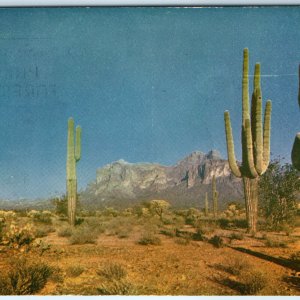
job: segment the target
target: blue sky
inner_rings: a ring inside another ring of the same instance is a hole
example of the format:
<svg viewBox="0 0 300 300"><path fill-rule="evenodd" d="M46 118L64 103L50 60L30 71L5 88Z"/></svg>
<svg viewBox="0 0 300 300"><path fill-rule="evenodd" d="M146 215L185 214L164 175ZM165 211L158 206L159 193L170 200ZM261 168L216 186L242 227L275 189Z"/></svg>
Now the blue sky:
<svg viewBox="0 0 300 300"><path fill-rule="evenodd" d="M0 198L24 198L49 197L65 191L65 174L67 119L71 116L82 126L82 158L77 167L79 188L84 188L88 182L95 179L96 168L121 158L131 162L147 161L170 165L196 149L206 152L213 148L219 150L227 158L224 130L223 112L228 109L231 113L237 155L240 159L241 85L242 49L248 46L250 53L250 72L254 71L254 63L260 61L262 68L262 87L264 102L267 98L273 101L271 149L274 156L281 155L289 159L294 136L300 128L299 119L300 115L297 105L298 80L297 71L300 60L300 7L268 8L76 8L0 9Z"/></svg>

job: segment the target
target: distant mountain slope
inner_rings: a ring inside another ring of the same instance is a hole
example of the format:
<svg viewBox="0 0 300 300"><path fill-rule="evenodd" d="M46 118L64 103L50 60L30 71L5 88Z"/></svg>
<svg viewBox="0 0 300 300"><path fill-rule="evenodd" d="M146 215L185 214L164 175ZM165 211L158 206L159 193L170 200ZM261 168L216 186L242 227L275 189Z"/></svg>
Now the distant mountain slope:
<svg viewBox="0 0 300 300"><path fill-rule="evenodd" d="M242 199L242 185L241 180L231 175L230 169L227 160L222 159L218 151L213 150L206 154L197 150L181 160L173 166L163 166L158 164L148 163L129 163L123 160L116 161L97 170L96 181L90 184L81 194L81 202L83 206L98 208L106 206L125 207L144 200L157 199L164 199L170 201L173 206L182 207L203 207L204 202L205 192L211 193L211 179L215 175L217 182L217 188L220 193L220 207L224 207L226 202Z"/></svg>

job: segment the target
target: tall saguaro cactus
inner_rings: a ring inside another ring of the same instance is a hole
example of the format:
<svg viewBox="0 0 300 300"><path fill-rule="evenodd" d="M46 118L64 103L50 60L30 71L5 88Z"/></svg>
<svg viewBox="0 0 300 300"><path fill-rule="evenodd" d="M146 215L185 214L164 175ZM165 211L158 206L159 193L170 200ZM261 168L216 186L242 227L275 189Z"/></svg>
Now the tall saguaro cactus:
<svg viewBox="0 0 300 300"><path fill-rule="evenodd" d="M74 144L74 120L71 118L69 118L68 123L67 153L66 174L66 182L68 205L68 217L70 225L74 226L76 219L76 213L77 191L77 182L76 167L76 163L80 160L81 156L81 129L78 125L76 128L76 144Z"/></svg>
<svg viewBox="0 0 300 300"><path fill-rule="evenodd" d="M254 82L254 88L252 96L251 109L249 107L249 78L248 74L249 68L249 56L248 49L244 49L243 58L242 98L242 130L241 134L242 150L242 164L238 165L236 161L234 149L234 144L231 125L229 112L225 111L224 115L227 147L229 165L234 175L243 179L247 221L248 225L248 232L256 233L258 196L258 183L259 177L267 170L269 163L270 157L271 105L270 99L266 103L264 118L264 123L262 119L262 97L260 81L260 64L256 63L255 67Z"/></svg>
<svg viewBox="0 0 300 300"><path fill-rule="evenodd" d="M209 209L208 196L206 191L205 196L205 215L207 218L209 211Z"/></svg>
<svg viewBox="0 0 300 300"><path fill-rule="evenodd" d="M219 194L216 188L216 180L215 176L213 176L212 181L212 190L213 206L213 210L214 218L217 218L218 212L218 198Z"/></svg>
<svg viewBox="0 0 300 300"><path fill-rule="evenodd" d="M293 146L291 158L292 158L292 163L295 168L300 171L300 133L299 131L296 135ZM298 104L300 108L300 64L299 67L299 80L298 97Z"/></svg>

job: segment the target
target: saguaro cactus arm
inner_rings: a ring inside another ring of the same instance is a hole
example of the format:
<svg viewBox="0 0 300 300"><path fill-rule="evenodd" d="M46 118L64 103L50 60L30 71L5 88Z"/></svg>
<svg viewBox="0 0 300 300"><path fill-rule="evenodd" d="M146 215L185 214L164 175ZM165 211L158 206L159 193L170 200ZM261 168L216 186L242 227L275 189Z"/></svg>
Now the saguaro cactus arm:
<svg viewBox="0 0 300 300"><path fill-rule="evenodd" d="M82 127L78 126L76 128L76 142L75 155L75 159L77 163L80 160L81 156L81 128Z"/></svg>
<svg viewBox="0 0 300 300"><path fill-rule="evenodd" d="M265 108L264 120L263 137L263 162L262 175L267 169L269 164L270 158L270 142L271 122L271 117L272 105L271 100L267 100Z"/></svg>
<svg viewBox="0 0 300 300"><path fill-rule="evenodd" d="M293 166L298 170L300 170L300 131L296 136L294 142L292 150L292 156L291 154L292 162Z"/></svg>
<svg viewBox="0 0 300 300"><path fill-rule="evenodd" d="M232 133L232 129L230 120L230 116L229 111L225 111L224 115L225 125L226 139L227 145L227 149L229 165L233 173L236 177L242 177L242 175L239 167L236 161L234 146L233 136Z"/></svg>

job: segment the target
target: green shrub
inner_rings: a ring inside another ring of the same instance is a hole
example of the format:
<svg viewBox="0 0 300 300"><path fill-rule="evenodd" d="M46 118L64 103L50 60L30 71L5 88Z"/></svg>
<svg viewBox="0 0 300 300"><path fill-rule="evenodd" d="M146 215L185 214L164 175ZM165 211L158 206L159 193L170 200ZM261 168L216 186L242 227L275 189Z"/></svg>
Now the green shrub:
<svg viewBox="0 0 300 300"><path fill-rule="evenodd" d="M127 273L123 266L119 265L121 264L113 263L112 263L105 265L101 270L97 271L97 274L104 277L109 280L120 280L125 277L126 277Z"/></svg>
<svg viewBox="0 0 300 300"><path fill-rule="evenodd" d="M153 234L149 233L145 233L145 235L144 233L138 241L138 244L145 245L160 245L161 243L161 239L157 236L156 236Z"/></svg>
<svg viewBox="0 0 300 300"><path fill-rule="evenodd" d="M209 242L214 246L217 248L220 248L224 246L224 242L223 240L220 236L216 235L210 239Z"/></svg>
<svg viewBox="0 0 300 300"><path fill-rule="evenodd" d="M229 237L230 239L231 240L243 240L244 238L244 237L243 233L237 233L233 232L235 233L231 233Z"/></svg>
<svg viewBox="0 0 300 300"><path fill-rule="evenodd" d="M52 273L52 269L48 265L36 263L34 264L29 263L25 260L19 260L14 264L12 268L9 272L5 274L1 274L0 283L0 295L30 295L34 294L40 290L44 287L48 279Z"/></svg>
<svg viewBox="0 0 300 300"><path fill-rule="evenodd" d="M287 247L287 243L284 241L276 240L266 237L265 244L266 247L277 248L285 248Z"/></svg>
<svg viewBox="0 0 300 300"><path fill-rule="evenodd" d="M83 226L84 227L79 227L74 229L70 238L70 243L73 244L87 244L91 243L92 244L96 243L96 238L97 240L98 235L95 231L91 231L90 228Z"/></svg>
<svg viewBox="0 0 300 300"><path fill-rule="evenodd" d="M84 271L85 269L81 266L71 266L67 268L66 272L69 277L77 277L81 275Z"/></svg>
<svg viewBox="0 0 300 300"><path fill-rule="evenodd" d="M97 290L100 295L137 295L138 293L134 286L130 283L126 281L110 281L112 282L104 283L99 287L98 286Z"/></svg>
<svg viewBox="0 0 300 300"><path fill-rule="evenodd" d="M290 260L294 261L292 262L300 263L300 251L298 251L296 252L291 254L290 256Z"/></svg>
<svg viewBox="0 0 300 300"><path fill-rule="evenodd" d="M72 234L72 227L68 226L64 227L60 229L59 229L57 233L59 237L70 237Z"/></svg>
<svg viewBox="0 0 300 300"><path fill-rule="evenodd" d="M241 274L243 270L248 270L250 267L249 263L242 259L238 258L232 258L234 259L230 259L230 260L226 265L224 268L225 271L233 275L237 276Z"/></svg>
<svg viewBox="0 0 300 300"><path fill-rule="evenodd" d="M266 287L267 283L267 278L264 273L258 270L251 270L241 273L240 278L241 282L240 289L241 294L246 295L255 295L265 287Z"/></svg>

